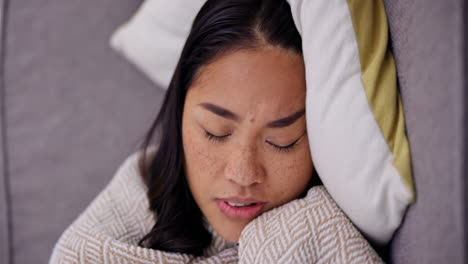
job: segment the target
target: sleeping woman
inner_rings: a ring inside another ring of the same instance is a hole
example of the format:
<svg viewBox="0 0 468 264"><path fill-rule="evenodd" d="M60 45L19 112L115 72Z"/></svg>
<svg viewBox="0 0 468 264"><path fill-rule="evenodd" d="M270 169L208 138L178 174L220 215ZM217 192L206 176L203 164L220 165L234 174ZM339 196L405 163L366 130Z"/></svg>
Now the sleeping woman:
<svg viewBox="0 0 468 264"><path fill-rule="evenodd" d="M235 263L373 263L381 261L372 248L335 204L323 187L313 184L317 179L310 154L307 134L305 116L305 102L306 86L300 34L296 30L288 3L284 0L208 0L195 19L169 86L161 109L146 138L142 150L124 163L112 181L90 206L64 233L54 249L50 263L74 262L87 263L162 263L170 262Z"/></svg>

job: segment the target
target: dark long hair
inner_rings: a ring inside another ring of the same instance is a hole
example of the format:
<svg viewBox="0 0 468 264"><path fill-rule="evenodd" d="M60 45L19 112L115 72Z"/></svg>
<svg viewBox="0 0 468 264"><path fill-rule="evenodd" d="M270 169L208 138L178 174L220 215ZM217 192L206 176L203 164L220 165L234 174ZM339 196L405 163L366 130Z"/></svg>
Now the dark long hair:
<svg viewBox="0 0 468 264"><path fill-rule="evenodd" d="M204 250L210 244L212 237L204 226L202 214L189 189L184 170L184 154L182 142L182 116L186 94L200 67L207 64L218 56L242 49L253 49L268 45L278 46L302 54L301 38L294 24L289 4L284 0L208 0L199 12L194 21L168 89L159 114L148 133L143 144L143 153L140 160L140 169L143 178L148 187L148 195L150 210L155 213L157 220L151 231L142 239L138 245L164 251L184 253L196 255L203 255ZM150 148L155 141L158 146L156 151L151 154Z"/></svg>

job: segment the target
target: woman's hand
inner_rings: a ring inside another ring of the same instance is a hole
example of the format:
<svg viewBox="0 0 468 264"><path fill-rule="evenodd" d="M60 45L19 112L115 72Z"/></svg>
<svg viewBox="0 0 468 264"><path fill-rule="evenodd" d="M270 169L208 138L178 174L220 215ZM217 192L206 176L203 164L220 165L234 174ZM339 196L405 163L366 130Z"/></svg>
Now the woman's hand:
<svg viewBox="0 0 468 264"><path fill-rule="evenodd" d="M239 257L240 263L384 263L365 239L338 207L323 187L312 187L305 198L292 201L284 205L262 214L247 225L241 234L239 245Z"/></svg>

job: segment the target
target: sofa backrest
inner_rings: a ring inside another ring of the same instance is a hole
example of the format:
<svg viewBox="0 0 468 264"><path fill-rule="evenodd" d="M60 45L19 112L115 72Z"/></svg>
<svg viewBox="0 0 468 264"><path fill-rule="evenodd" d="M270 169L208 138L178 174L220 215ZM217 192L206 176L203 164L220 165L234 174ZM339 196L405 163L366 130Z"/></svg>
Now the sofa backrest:
<svg viewBox="0 0 468 264"><path fill-rule="evenodd" d="M467 166L467 122L466 63L467 44L463 38L468 27L464 17L468 13L463 0L440 1L436 0L386 0L385 4L389 19L392 43L398 71L398 76L404 107L409 140L410 142L417 197L416 203L409 209L404 223L393 241L391 252L392 263L466 263L468 218L467 217Z"/></svg>

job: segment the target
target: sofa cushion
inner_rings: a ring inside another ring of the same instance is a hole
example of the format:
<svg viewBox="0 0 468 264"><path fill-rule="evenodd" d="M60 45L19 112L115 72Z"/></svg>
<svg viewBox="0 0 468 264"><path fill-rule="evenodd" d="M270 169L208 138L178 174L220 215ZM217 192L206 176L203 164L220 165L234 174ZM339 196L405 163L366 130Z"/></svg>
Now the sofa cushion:
<svg viewBox="0 0 468 264"><path fill-rule="evenodd" d="M129 0L114 1L110 0L82 1L39 0L35 1L9 1L6 43L5 93L9 170L11 194L11 204L13 263L46 263L59 236L84 209L110 179L121 162L135 150L157 112L163 93L108 47L108 40L113 30L125 20L139 5L139 1Z"/></svg>

